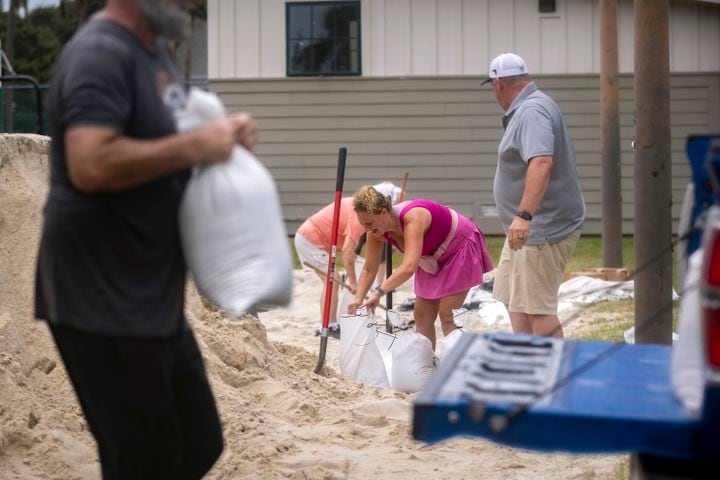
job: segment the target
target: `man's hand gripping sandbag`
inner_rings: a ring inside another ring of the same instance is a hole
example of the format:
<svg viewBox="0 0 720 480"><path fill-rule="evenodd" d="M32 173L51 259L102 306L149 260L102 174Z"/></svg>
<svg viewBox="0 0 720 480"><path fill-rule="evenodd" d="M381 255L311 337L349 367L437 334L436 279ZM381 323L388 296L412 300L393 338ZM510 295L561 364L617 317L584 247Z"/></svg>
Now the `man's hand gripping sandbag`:
<svg viewBox="0 0 720 480"><path fill-rule="evenodd" d="M264 166L249 152L241 146L236 146L228 161L195 169L187 187L180 208L180 229L185 257L199 292L215 305L235 315L287 304L291 299L292 279L292 258L283 221L279 198L273 178ZM189 95L186 107L177 117L179 131L187 131L224 118L227 113L217 95L192 88Z"/></svg>

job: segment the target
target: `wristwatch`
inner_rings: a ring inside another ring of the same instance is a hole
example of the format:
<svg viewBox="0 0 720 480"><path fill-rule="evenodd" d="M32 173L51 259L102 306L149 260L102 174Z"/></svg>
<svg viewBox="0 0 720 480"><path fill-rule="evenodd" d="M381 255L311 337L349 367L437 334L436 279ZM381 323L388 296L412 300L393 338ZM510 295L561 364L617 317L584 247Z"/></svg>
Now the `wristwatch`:
<svg viewBox="0 0 720 480"><path fill-rule="evenodd" d="M533 216L530 212L523 210L519 210L515 215L527 221L531 221L533 217Z"/></svg>
<svg viewBox="0 0 720 480"><path fill-rule="evenodd" d="M387 294L386 293L380 286L379 287L378 285L375 289L375 290L381 297Z"/></svg>

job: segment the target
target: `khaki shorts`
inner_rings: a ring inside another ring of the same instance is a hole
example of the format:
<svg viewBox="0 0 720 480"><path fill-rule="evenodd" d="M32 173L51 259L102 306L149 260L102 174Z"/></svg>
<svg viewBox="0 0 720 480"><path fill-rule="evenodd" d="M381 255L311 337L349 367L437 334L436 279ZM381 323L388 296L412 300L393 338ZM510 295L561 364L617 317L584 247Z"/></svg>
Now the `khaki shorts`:
<svg viewBox="0 0 720 480"><path fill-rule="evenodd" d="M312 270L306 266L305 263L309 264L322 271L327 271L330 256L328 252L325 250L316 246L300 233L296 233L294 239L295 247L300 261L302 265L302 269L308 272Z"/></svg>
<svg viewBox="0 0 720 480"><path fill-rule="evenodd" d="M580 232L576 231L560 242L552 244L525 246L517 251L511 250L506 239L496 271L493 293L494 298L508 306L509 311L537 315L557 315L557 297L558 291L566 265L579 240Z"/></svg>

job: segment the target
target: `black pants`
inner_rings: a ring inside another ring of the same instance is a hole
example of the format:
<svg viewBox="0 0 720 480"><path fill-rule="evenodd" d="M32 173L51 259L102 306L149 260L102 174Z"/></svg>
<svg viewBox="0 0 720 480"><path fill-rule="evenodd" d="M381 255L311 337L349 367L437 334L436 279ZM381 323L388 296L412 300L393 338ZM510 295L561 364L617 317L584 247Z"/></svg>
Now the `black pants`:
<svg viewBox="0 0 720 480"><path fill-rule="evenodd" d="M104 479L198 479L207 473L222 452L223 442L221 426L200 353L192 331L188 329L166 338L140 338L99 335L56 325L49 326L90 428L97 442Z"/></svg>

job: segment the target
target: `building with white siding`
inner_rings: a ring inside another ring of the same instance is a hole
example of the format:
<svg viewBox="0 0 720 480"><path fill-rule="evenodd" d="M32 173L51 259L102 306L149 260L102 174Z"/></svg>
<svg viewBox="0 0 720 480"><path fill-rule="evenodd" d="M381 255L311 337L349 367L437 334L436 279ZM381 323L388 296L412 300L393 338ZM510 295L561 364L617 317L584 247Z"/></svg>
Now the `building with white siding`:
<svg viewBox="0 0 720 480"><path fill-rule="evenodd" d="M405 171L410 170L409 195L443 201L476 220L488 233L501 233L496 222L485 219L483 206L492 204L492 180L495 170L497 146L502 133L501 112L489 87L481 87L489 61L500 52L513 51L524 57L537 84L557 101L565 115L576 146L579 172L588 205L587 233L599 233L601 208L600 121L598 0L360 0L356 1L208 0L208 75L211 89L219 93L232 111L250 110L258 121L260 132L257 154L272 171L280 190L289 233L293 233L302 220L333 199L337 150L341 145L348 148L345 190L348 194L361 185L387 179L399 183ZM670 39L673 195L678 203L690 175L683 147L688 134L720 133L720 1L671 0ZM619 0L618 15L624 233L632 233L633 44L633 1Z"/></svg>

